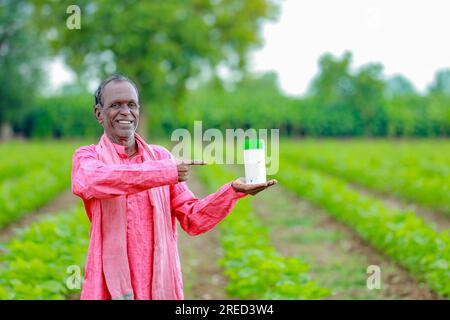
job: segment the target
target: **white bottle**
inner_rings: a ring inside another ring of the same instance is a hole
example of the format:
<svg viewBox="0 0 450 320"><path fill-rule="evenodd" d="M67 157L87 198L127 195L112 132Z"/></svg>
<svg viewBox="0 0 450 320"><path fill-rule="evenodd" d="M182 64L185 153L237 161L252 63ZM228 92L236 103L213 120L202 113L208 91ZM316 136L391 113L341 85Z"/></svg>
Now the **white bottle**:
<svg viewBox="0 0 450 320"><path fill-rule="evenodd" d="M253 140L245 139L243 147L244 149L244 153L245 175L246 183L251 184L265 183L266 181L265 153L264 142L262 139Z"/></svg>

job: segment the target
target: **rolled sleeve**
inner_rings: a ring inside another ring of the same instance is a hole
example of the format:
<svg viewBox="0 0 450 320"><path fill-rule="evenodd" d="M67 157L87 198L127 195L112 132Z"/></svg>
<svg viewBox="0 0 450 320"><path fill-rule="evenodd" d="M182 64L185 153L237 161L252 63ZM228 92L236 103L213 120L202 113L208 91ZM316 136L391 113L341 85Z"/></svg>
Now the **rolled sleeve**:
<svg viewBox="0 0 450 320"><path fill-rule="evenodd" d="M84 149L79 149L74 155L72 169L72 192L77 195L85 199L89 199L93 198L104 199L111 198L117 196L137 193L155 187L174 184L178 183L178 174L175 159L167 159L148 161L137 164L121 164L107 165L96 158L95 151L91 151Z"/></svg>

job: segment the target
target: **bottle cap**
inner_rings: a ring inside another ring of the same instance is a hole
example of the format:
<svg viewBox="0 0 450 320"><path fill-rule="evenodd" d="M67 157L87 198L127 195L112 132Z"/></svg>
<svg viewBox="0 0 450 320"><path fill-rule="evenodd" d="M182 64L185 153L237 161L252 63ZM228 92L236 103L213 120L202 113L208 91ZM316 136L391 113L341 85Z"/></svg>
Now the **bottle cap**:
<svg viewBox="0 0 450 320"><path fill-rule="evenodd" d="M244 150L255 149L264 149L264 140L262 139L253 139L245 138L244 141L243 146Z"/></svg>

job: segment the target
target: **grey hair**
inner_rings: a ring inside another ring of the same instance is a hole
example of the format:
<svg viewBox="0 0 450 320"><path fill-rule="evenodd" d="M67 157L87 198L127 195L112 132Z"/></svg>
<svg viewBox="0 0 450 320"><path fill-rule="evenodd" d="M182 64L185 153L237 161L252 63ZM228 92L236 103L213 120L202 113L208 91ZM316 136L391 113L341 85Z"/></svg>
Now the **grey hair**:
<svg viewBox="0 0 450 320"><path fill-rule="evenodd" d="M95 92L95 103L94 107L98 105L103 106L102 97L104 89L108 83L118 81L125 81L130 83L135 89L137 94L139 95L139 91L135 82L123 75L119 74L114 74L109 76L102 81L99 86Z"/></svg>

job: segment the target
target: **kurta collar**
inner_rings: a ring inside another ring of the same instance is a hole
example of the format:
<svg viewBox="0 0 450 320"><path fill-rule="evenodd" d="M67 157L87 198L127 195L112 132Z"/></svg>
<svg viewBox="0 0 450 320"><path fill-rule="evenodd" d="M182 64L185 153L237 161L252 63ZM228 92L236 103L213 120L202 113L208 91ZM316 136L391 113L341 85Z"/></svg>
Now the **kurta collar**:
<svg viewBox="0 0 450 320"><path fill-rule="evenodd" d="M117 153L120 157L121 158L125 159L129 158L125 151L125 146L114 143L112 143ZM136 157L142 155L142 147L137 143L138 152L137 153L134 157Z"/></svg>

